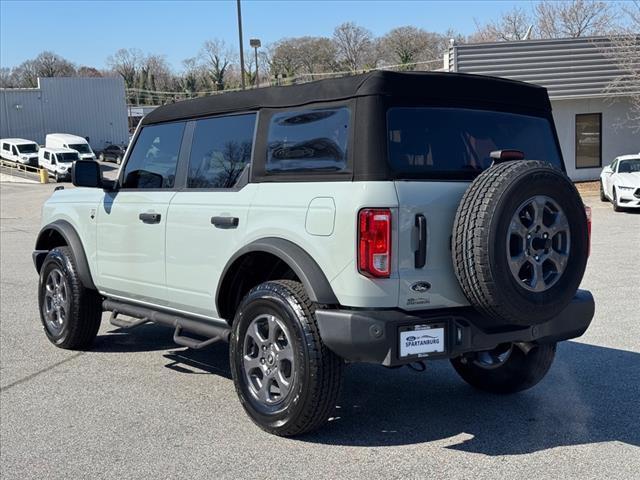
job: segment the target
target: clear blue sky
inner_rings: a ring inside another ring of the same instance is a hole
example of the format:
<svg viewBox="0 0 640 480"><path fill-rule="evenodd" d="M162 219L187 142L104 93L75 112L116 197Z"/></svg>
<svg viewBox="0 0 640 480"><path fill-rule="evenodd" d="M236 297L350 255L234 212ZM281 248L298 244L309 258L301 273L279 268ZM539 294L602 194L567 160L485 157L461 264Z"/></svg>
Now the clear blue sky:
<svg viewBox="0 0 640 480"><path fill-rule="evenodd" d="M237 49L238 38L236 18L236 4L235 0L203 1L26 1L0 0L0 66L15 66L45 50L53 51L79 65L105 67L106 58L118 49L136 47L147 53L164 55L174 68L180 69L182 60L196 55L205 40L218 37ZM369 29L376 35L380 35L397 26L414 25L431 31L445 32L449 27L465 35L475 31L474 18L481 22L493 19L516 5L530 7L528 2L510 0L498 1L321 1L303 0L273 1L243 0L242 7L245 46L251 37L259 37L264 44L286 37L308 35L330 36L335 26L346 21L353 21Z"/></svg>

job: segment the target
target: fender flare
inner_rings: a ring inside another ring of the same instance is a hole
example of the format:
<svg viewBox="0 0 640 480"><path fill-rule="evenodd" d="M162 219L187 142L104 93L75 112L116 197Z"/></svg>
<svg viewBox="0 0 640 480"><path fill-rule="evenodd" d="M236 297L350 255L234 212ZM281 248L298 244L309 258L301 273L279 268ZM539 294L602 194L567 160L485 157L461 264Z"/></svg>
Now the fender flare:
<svg viewBox="0 0 640 480"><path fill-rule="evenodd" d="M240 257L252 252L262 252L272 254L288 265L292 269L303 285L311 301L317 303L333 305L339 303L324 272L309 253L291 241L275 237L268 237L251 242L240 249L232 256L223 269L217 289L216 296L216 306L219 312L219 296L221 292L221 288L231 268Z"/></svg>
<svg viewBox="0 0 640 480"><path fill-rule="evenodd" d="M46 246L46 240L49 232L54 231L61 235L74 254L78 270L78 275L84 287L93 290L97 290L92 278L85 252L80 237L74 227L67 220L57 220L44 226L40 231L37 238L33 257L36 269L39 273L45 258L49 250Z"/></svg>

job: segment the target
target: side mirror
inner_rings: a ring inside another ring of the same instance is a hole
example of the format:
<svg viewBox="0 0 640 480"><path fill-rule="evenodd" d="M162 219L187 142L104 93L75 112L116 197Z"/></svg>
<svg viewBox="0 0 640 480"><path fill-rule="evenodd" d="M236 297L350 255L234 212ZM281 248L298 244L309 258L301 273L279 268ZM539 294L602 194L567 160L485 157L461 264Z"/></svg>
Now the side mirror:
<svg viewBox="0 0 640 480"><path fill-rule="evenodd" d="M97 162L90 160L88 161L78 160L73 163L71 175L73 185L80 187L99 188L103 188L103 181L100 166Z"/></svg>

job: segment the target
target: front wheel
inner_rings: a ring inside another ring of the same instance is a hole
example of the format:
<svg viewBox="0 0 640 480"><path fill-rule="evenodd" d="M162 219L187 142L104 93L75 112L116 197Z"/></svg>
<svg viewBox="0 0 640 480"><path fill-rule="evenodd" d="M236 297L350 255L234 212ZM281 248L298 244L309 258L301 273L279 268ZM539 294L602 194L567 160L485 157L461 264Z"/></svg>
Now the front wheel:
<svg viewBox="0 0 640 480"><path fill-rule="evenodd" d="M490 351L477 352L469 356L459 357L451 360L452 365L461 378L475 388L493 393L504 394L514 393L528 389L534 386L544 378L554 360L556 349L556 343L542 345L520 344L509 343L501 345Z"/></svg>
<svg viewBox="0 0 640 480"><path fill-rule="evenodd" d="M233 325L230 343L230 356L231 370L236 390L243 407L254 422L267 432L281 436L294 436L317 429L327 421L336 405L342 380L343 361L326 347L321 340L314 313L315 309L300 282L280 280L260 284L249 292L239 306Z"/></svg>
<svg viewBox="0 0 640 480"><path fill-rule="evenodd" d="M600 181L600 200L603 202L607 202L608 200L606 196L604 190L603 183L604 182Z"/></svg>
<svg viewBox="0 0 640 480"><path fill-rule="evenodd" d="M622 209L618 204L618 203L615 186L612 189L612 203L614 212L618 212L622 211Z"/></svg>
<svg viewBox="0 0 640 480"><path fill-rule="evenodd" d="M69 247L57 247L50 251L44 261L40 272L39 295L40 316L47 338L58 347L66 349L84 349L90 346L95 338L100 325L102 312L100 296L97 292L84 288L80 280L74 255Z"/></svg>

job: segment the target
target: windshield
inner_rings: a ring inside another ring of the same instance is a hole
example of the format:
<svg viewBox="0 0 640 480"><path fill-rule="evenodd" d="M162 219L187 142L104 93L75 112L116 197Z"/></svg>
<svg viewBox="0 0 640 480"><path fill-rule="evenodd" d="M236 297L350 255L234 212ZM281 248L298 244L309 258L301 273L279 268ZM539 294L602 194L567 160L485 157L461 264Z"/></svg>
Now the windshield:
<svg viewBox="0 0 640 480"><path fill-rule="evenodd" d="M38 152L38 148L37 144L33 143L34 144L27 144L17 145L17 147L20 153L25 154L36 153Z"/></svg>
<svg viewBox="0 0 640 480"><path fill-rule="evenodd" d="M75 150L82 154L91 154L92 152L88 144L72 144L67 147Z"/></svg>
<svg viewBox="0 0 640 480"><path fill-rule="evenodd" d="M408 178L423 178L472 179L493 163L489 153L496 150L514 149L522 151L527 159L544 160L561 169L562 161L550 123L546 118L494 111L450 108L412 108L399 107L388 110L388 146L389 164L395 173Z"/></svg>
<svg viewBox="0 0 640 480"><path fill-rule="evenodd" d="M640 158L636 159L624 160L620 161L618 168L618 173L631 173L640 172Z"/></svg>
<svg viewBox="0 0 640 480"><path fill-rule="evenodd" d="M67 152L64 153L58 153L57 156L57 160L60 162L69 163L80 159L77 153Z"/></svg>

